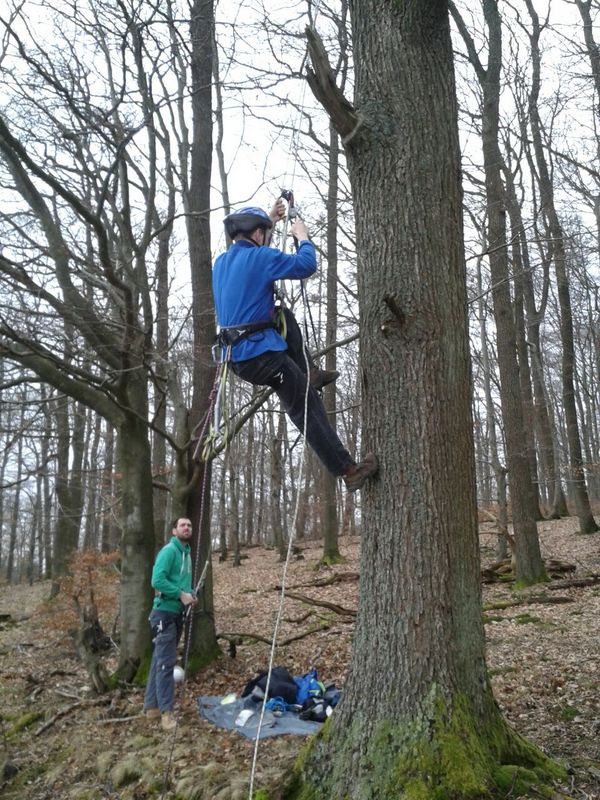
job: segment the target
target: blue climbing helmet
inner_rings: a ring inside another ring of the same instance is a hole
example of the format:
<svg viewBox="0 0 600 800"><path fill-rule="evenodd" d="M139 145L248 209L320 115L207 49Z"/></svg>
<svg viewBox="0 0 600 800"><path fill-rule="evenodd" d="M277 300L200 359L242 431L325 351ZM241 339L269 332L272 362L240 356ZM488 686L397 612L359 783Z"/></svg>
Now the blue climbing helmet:
<svg viewBox="0 0 600 800"><path fill-rule="evenodd" d="M224 226L227 234L232 240L238 233L249 233L257 228L272 229L273 223L269 215L262 209L258 207L245 207L228 215L224 220Z"/></svg>

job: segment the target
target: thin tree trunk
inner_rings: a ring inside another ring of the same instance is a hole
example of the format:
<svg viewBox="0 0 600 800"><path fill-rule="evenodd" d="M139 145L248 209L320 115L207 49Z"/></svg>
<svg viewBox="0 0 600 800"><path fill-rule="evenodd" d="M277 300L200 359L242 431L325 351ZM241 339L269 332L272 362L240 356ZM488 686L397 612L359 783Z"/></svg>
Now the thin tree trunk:
<svg viewBox="0 0 600 800"><path fill-rule="evenodd" d="M532 479L527 449L523 447L526 438L517 351L516 334L510 290L507 241L506 236L506 196L501 174L503 160L498 141L499 117L500 80L502 64L502 36L501 23L496 0L484 0L484 12L488 33L488 50L487 69L483 68L474 44L453 4L450 7L468 50L469 59L478 76L483 92L483 113L482 138L488 224L488 255L493 289L492 293L497 339L497 354L500 377L500 396L506 443L506 455L515 544L515 572L517 580L523 584L532 584L547 579L541 556L537 528L532 510L534 506Z"/></svg>
<svg viewBox="0 0 600 800"><path fill-rule="evenodd" d="M574 340L569 281L567 273L566 255L563 230L555 207L554 190L548 169L542 141L542 127L538 109L538 100L540 80L539 19L531 0L526 0L533 28L530 38L532 58L532 85L529 100L530 122L538 172L541 206L545 214L547 233L550 240L556 276L560 315L560 331L562 348L561 363L562 394L567 431L572 489L581 532L590 534L599 530L592 514L586 485L575 397L575 363Z"/></svg>
<svg viewBox="0 0 600 800"><path fill-rule="evenodd" d="M241 564L240 541L239 530L240 526L239 501L239 477L237 473L237 466L235 458L232 457L230 462L229 479L229 491L230 499L229 520L230 544L233 551L233 566L238 568Z"/></svg>
<svg viewBox="0 0 600 800"><path fill-rule="evenodd" d="M43 529L40 533L43 539L40 543L40 559L43 563L43 577L48 580L52 574L52 528L52 493L50 483L50 465L48 457L51 439L53 432L53 416L50 409L50 402L46 385L41 385L42 408L44 419L45 434L42 440L42 449L44 469L42 474L43 492Z"/></svg>
<svg viewBox="0 0 600 800"><path fill-rule="evenodd" d="M330 121L327 209L327 286L326 347L330 347L336 342L338 313L337 306L337 249L338 245L337 228L338 187L339 175L339 150L338 133ZM338 523L336 491L337 487L337 479L323 468L321 472L321 507L324 542L322 561L328 565L341 561L338 540ZM331 383L323 390L323 400L325 409L332 427L336 429L336 383ZM325 369L333 371L337 369L337 350L333 346L326 356Z"/></svg>
<svg viewBox="0 0 600 800"><path fill-rule="evenodd" d="M498 515L502 529L506 532L508 518L506 492L506 469L500 461L498 450L497 429L497 422L491 384L492 380L487 334L485 322L485 309L483 287L481 271L481 261L477 260L477 269L478 312L480 328L480 343L483 374L487 429L490 458L495 477L496 489L496 500L498 507ZM496 554L498 558L505 558L507 554L507 537L501 534L498 538Z"/></svg>
<svg viewBox="0 0 600 800"><path fill-rule="evenodd" d="M115 519L115 503L116 499L114 475L115 471L115 435L113 426L106 420L105 425L105 438L104 461L102 472L102 513L101 536L101 551L105 553L111 552L118 548L119 534Z"/></svg>
<svg viewBox="0 0 600 800"><path fill-rule="evenodd" d="M22 474L23 435L19 435L17 441L15 482L10 519L9 538L6 580L9 585L15 583L20 574L20 564L17 563L16 555L18 535L19 535L21 518L20 516L22 484L21 482ZM26 404L23 402L20 413L19 424L19 431L24 431L25 412Z"/></svg>
<svg viewBox="0 0 600 800"><path fill-rule="evenodd" d="M99 483L101 479L101 472L98 467L99 461L99 448L102 423L102 418L89 410L90 424L94 430L92 442L86 453L86 470L87 476L86 480L87 508L84 524L83 549L86 550L98 548L98 501Z"/></svg>
<svg viewBox="0 0 600 800"><path fill-rule="evenodd" d="M278 415L277 429L275 427L272 414L269 414L270 442L270 522L272 542L279 551L280 560L285 560L286 552L284 541L282 520L281 501L282 479L282 469L281 450L283 434L283 414L281 411Z"/></svg>
<svg viewBox="0 0 600 800"><path fill-rule="evenodd" d="M531 499L532 503L531 514L535 520L543 519L540 507L537 461L534 436L535 420L529 350L526 335L526 326L524 308L525 275L526 265L523 259L524 251L521 245L523 228L520 210L510 170L504 167L506 201L511 231L513 273L514 277L514 312L520 384L523 410L524 431L532 485Z"/></svg>
<svg viewBox="0 0 600 800"><path fill-rule="evenodd" d="M166 177L169 188L168 207L166 213L167 224L161 227L161 221L157 218L156 225L160 232L158 239L158 250L156 262L156 342L155 353L156 361L154 413L154 421L158 430L167 430L167 399L169 372L169 290L170 286L169 271L170 248L175 210L175 187L170 154L166 164ZM154 492L155 547L159 549L165 540L165 533L169 528L167 517L168 492L158 487ZM152 442L152 466L154 479L164 484L166 477L166 440L160 433L154 432Z"/></svg>
<svg viewBox="0 0 600 800"><path fill-rule="evenodd" d="M54 539L53 578L52 596L57 595L60 586L59 579L68 573L69 558L77 550L82 508L76 509L71 492L70 478L73 474L69 460L72 441L71 432L73 428L73 444L75 444L75 427L80 431L80 425L77 416L77 404L73 403L73 425L71 425L70 402L66 396L57 400L55 406L55 419L57 438L57 452L55 490L57 501L57 515Z"/></svg>
<svg viewBox="0 0 600 800"><path fill-rule="evenodd" d="M219 484L219 562L226 562L228 554L227 539L228 518L227 499L227 474L229 463L229 449L227 449L221 471L221 476Z"/></svg>
<svg viewBox="0 0 600 800"><path fill-rule="evenodd" d="M258 495L258 504L256 528L258 541L264 543L266 541L265 528L265 523L266 511L265 506L267 494L265 490L266 459L260 459L259 464L259 479L257 495ZM266 436L267 426L264 424L261 425L259 440L259 450L263 453L267 451L266 442Z"/></svg>
<svg viewBox="0 0 600 800"><path fill-rule="evenodd" d="M244 462L244 514L243 541L248 545L253 544L255 533L255 517L256 499L255 495L256 479L255 446L255 421L252 417L246 426L246 458Z"/></svg>
<svg viewBox="0 0 600 800"><path fill-rule="evenodd" d="M29 551L29 556L27 568L27 580L29 585L32 586L36 576L35 563L35 556L36 544L39 540L39 532L43 523L42 518L42 476L38 473L36 480L36 491L33 515L30 532ZM41 561L42 554L40 549L39 556Z"/></svg>

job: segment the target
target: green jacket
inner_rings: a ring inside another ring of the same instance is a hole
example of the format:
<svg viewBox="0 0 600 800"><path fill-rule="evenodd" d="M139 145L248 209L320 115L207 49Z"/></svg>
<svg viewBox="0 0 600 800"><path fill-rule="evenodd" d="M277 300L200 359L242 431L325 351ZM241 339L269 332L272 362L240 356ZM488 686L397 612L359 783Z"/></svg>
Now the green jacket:
<svg viewBox="0 0 600 800"><path fill-rule="evenodd" d="M156 596L153 605L154 609L179 613L185 608L179 599L180 592L192 592L192 565L190 553L191 549L189 545L183 544L174 536L169 543L162 548L157 555L152 574L152 586L155 590Z"/></svg>

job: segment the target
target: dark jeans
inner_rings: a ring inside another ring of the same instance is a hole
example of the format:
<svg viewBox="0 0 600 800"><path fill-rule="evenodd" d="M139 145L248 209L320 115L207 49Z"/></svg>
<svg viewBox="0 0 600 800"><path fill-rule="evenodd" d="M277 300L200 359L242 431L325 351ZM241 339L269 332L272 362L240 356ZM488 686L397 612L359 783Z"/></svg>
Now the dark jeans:
<svg viewBox="0 0 600 800"><path fill-rule="evenodd" d="M174 700L174 684L173 669L176 663L177 653L177 645L183 629L183 614L153 609L149 618L153 639L153 651L149 674L144 701L144 709L158 709L162 712L173 710Z"/></svg>
<svg viewBox="0 0 600 800"><path fill-rule="evenodd" d="M286 412L300 432L304 432L304 418L305 398L308 381L301 334L296 321L291 313L286 309L287 338L288 350L281 352L268 351L252 359L232 363L231 367L237 376L254 385L264 385L272 387L279 397ZM310 383L308 389L306 435L307 441L329 472L336 476L344 474L354 461L339 439L335 431L330 424L321 399ZM309 369L314 365L309 357Z"/></svg>

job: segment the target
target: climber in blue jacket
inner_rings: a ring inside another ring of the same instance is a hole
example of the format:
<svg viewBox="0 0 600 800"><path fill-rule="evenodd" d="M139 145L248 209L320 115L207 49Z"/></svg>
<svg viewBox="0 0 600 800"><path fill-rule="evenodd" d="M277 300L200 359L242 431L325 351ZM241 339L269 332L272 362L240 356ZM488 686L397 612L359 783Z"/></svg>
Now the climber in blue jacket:
<svg viewBox="0 0 600 800"><path fill-rule="evenodd" d="M358 465L343 445L331 425L317 390L337 378L338 372L318 370L303 343L299 328L291 312L284 311L286 334L284 339L275 312L274 282L281 279L304 279L313 274L317 267L316 252L303 219L296 217L290 231L299 244L295 254L287 254L268 246L273 225L285 215L285 206L280 198L269 214L257 207L246 207L227 216L224 222L226 231L234 244L216 259L213 269L213 289L220 339L235 374L251 384L269 386L275 390L290 418L302 433L305 428L304 410L306 398L306 439L330 473L342 477L349 491L356 491L378 471L377 459L370 453Z"/></svg>

